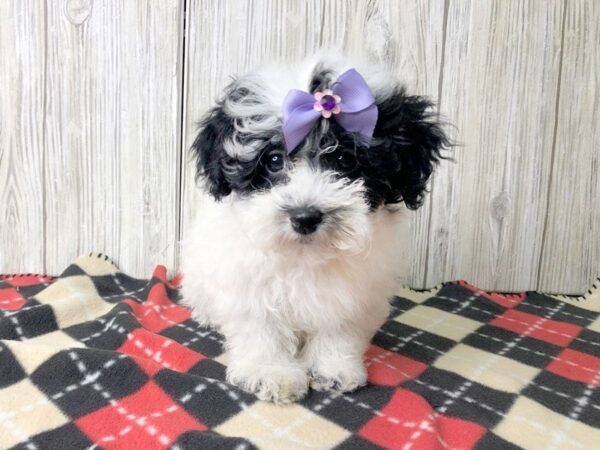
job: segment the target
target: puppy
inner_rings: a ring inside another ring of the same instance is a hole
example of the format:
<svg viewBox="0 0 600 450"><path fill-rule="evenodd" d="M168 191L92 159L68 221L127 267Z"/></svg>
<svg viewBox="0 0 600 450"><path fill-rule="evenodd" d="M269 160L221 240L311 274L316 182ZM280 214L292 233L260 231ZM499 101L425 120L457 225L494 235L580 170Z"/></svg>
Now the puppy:
<svg viewBox="0 0 600 450"><path fill-rule="evenodd" d="M191 308L194 319L218 329L225 337L229 356L227 380L264 400L287 403L303 398L309 386L318 390L351 391L365 384L368 376L362 358L371 338L389 315L388 299L396 293L398 258L410 258L399 244L397 224L406 210L420 207L431 173L449 142L428 98L408 94L389 72L374 64L352 64L340 57L322 57L297 67L279 65L232 80L217 103L205 116L193 147L198 176L211 198L201 208L182 245L183 303Z"/></svg>

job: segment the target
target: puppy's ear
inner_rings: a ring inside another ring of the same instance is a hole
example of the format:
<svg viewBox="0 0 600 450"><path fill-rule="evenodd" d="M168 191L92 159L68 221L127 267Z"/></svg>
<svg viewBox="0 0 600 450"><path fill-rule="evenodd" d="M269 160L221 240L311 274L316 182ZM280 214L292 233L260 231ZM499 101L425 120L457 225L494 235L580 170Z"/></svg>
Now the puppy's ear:
<svg viewBox="0 0 600 450"><path fill-rule="evenodd" d="M432 110L433 104L429 99L419 96L408 96L403 88L399 88L378 102L378 121L374 134L375 152L379 161L385 161L388 185L391 189L385 201L387 203L395 203L403 201L408 208L414 210L421 206L427 183L437 162L442 159L441 150L451 145L437 117L436 112Z"/></svg>
<svg viewBox="0 0 600 450"><path fill-rule="evenodd" d="M225 151L223 146L225 138L231 135L234 129L233 119L224 113L222 104L219 104L208 112L201 123L201 129L194 142L191 149L196 163L196 180L204 178L207 190L214 198L218 200L225 196L229 195L232 191L231 186L225 175L224 168L229 157Z"/></svg>

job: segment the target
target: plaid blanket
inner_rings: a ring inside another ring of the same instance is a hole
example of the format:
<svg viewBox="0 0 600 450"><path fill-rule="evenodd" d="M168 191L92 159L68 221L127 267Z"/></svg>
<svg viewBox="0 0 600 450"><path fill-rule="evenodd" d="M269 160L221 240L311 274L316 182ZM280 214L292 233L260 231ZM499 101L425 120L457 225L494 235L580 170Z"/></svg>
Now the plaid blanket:
<svg viewBox="0 0 600 450"><path fill-rule="evenodd" d="M448 283L426 292L403 290L393 300L393 314L374 338L366 356L370 385L350 394L311 392L302 402L284 407L262 402L224 382L227 357L222 350L222 336L193 322L187 310L178 305L177 282L167 279L165 267L158 266L150 280L132 279L102 255L80 257L57 278L35 275L1 276L0 281L0 448L28 449L121 448L125 449L298 448L509 449L600 448L600 291L597 286L579 301L531 292L515 295L489 294L464 282Z"/></svg>

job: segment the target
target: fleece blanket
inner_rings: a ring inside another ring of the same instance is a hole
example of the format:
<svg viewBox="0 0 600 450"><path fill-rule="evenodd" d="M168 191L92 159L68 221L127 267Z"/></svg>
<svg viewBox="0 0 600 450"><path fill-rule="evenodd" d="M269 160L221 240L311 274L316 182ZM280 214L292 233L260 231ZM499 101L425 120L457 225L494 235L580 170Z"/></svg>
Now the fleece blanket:
<svg viewBox="0 0 600 450"><path fill-rule="evenodd" d="M528 292L517 295L490 294L463 282L447 283L424 293L403 289L392 301L393 313L374 338L365 358L369 375L369 385L348 394L311 392L303 401L287 407L261 402L224 381L227 362L222 336L195 323L186 309L178 305L177 281L167 279L165 267L158 266L149 280L135 279L123 273L104 255L82 256L57 278L38 275L4 275L0 280L0 448L31 449L209 449L213 448L234 449L373 449L377 448L426 449L591 449L600 447L600 284L579 300Z"/></svg>

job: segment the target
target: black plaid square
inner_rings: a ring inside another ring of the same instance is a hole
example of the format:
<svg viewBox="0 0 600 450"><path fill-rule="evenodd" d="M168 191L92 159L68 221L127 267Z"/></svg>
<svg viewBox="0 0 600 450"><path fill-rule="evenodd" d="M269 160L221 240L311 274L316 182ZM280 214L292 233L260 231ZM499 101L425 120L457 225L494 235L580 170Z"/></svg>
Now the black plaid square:
<svg viewBox="0 0 600 450"><path fill-rule="evenodd" d="M337 424L346 429L354 432L359 430L362 426L374 417L386 404L390 399L395 389L391 387L370 384L350 394L346 394L326 392L320 392L311 390L305 398L301 402L302 405L321 416Z"/></svg>
<svg viewBox="0 0 600 450"><path fill-rule="evenodd" d="M600 427L600 390L597 386L589 385L579 382L567 379L547 371L542 371L521 393L552 410L560 413L567 417L580 421L594 427Z"/></svg>
<svg viewBox="0 0 600 450"><path fill-rule="evenodd" d="M417 306L419 304L412 301L402 297L396 296L391 299L390 304L392 310L390 316L394 317L411 309Z"/></svg>
<svg viewBox="0 0 600 450"><path fill-rule="evenodd" d="M176 341L196 352L204 355L208 357L216 357L223 353L224 338L217 332L210 328L200 326L195 320L189 319L181 323L170 327L160 332L161 335L167 337Z"/></svg>
<svg viewBox="0 0 600 450"><path fill-rule="evenodd" d="M4 343L0 342L0 389L9 386L18 382L27 377L27 375L9 348Z"/></svg>
<svg viewBox="0 0 600 450"><path fill-rule="evenodd" d="M560 347L543 341L518 334L502 328L489 325L484 325L475 332L467 336L462 342L466 344L496 354L503 351L503 356L505 356L533 367L542 368L546 367L563 349Z"/></svg>
<svg viewBox="0 0 600 450"><path fill-rule="evenodd" d="M380 450L382 448L356 435L352 435L347 439L337 446L336 445L335 450Z"/></svg>
<svg viewBox="0 0 600 450"><path fill-rule="evenodd" d="M31 376L31 381L69 416L74 419L101 408L109 404L111 400L122 398L134 392L144 385L149 377L141 370L133 360L125 356L94 349L72 349L60 352L38 367Z"/></svg>
<svg viewBox="0 0 600 450"><path fill-rule="evenodd" d="M131 313L130 307L124 303L119 303L108 313L96 319L74 325L63 329L62 331L83 343L88 347L113 350L117 349L127 340L127 334L141 326L134 316Z"/></svg>
<svg viewBox="0 0 600 450"><path fill-rule="evenodd" d="M210 427L215 427L232 417L256 401L255 397L219 380L215 380L204 377L191 377L169 370L162 370L154 375L154 380L168 395L179 403L188 413ZM218 404L218 409L212 406Z"/></svg>
<svg viewBox="0 0 600 450"><path fill-rule="evenodd" d="M41 433L31 437L28 443L19 444L10 450L30 450L33 448L48 450L83 449L91 447L93 444L74 424L70 423L46 432ZM32 443L35 447L31 447Z"/></svg>
<svg viewBox="0 0 600 450"><path fill-rule="evenodd" d="M525 299L514 309L538 316L547 317L550 313L553 320L575 324L584 327L588 326L600 315L596 312L586 310L537 292L530 292Z"/></svg>
<svg viewBox="0 0 600 450"><path fill-rule="evenodd" d="M16 286L15 288L24 298L30 299L37 294L46 288L50 283L41 283L39 284L30 285L22 286Z"/></svg>
<svg viewBox="0 0 600 450"><path fill-rule="evenodd" d="M16 311L8 311L0 309L0 339L23 340L48 333L58 329L57 321L51 306L47 304L43 304L33 299L28 301L26 306Z"/></svg>
<svg viewBox="0 0 600 450"><path fill-rule="evenodd" d="M76 264L71 264L63 271L59 277L60 278L65 278L73 276L83 275L87 275L87 273Z"/></svg>
<svg viewBox="0 0 600 450"><path fill-rule="evenodd" d="M587 329L583 329L577 337L570 343L569 348L588 354L598 357L600 357L600 333Z"/></svg>
<svg viewBox="0 0 600 450"><path fill-rule="evenodd" d="M204 377L211 378L217 380L225 381L226 377L226 367L222 364L214 360L207 358L202 359L186 372L191 375L196 375Z"/></svg>
<svg viewBox="0 0 600 450"><path fill-rule="evenodd" d="M488 431L477 443L474 448L477 450L519 450L522 448L512 444L504 439L501 438L492 432Z"/></svg>
<svg viewBox="0 0 600 450"><path fill-rule="evenodd" d="M191 431L181 435L170 449L175 450L180 450L194 449L203 450L223 450L227 449L244 450L256 450L257 448L247 440L239 437L226 437L210 431L205 432Z"/></svg>
<svg viewBox="0 0 600 450"><path fill-rule="evenodd" d="M133 278L121 272L108 275L92 276L91 278L98 293L104 300L109 302L114 303L131 298L135 300L143 299L147 298L148 293L157 280L152 280L149 282L146 280Z"/></svg>
<svg viewBox="0 0 600 450"><path fill-rule="evenodd" d="M430 365L440 356L456 345L455 341L394 321L387 321L376 334L372 342L376 345L392 352L395 352Z"/></svg>
<svg viewBox="0 0 600 450"><path fill-rule="evenodd" d="M484 323L488 322L507 310L498 304L487 299L470 290L458 285L452 284L447 284L436 295L426 300L423 305L433 307L474 320Z"/></svg>
<svg viewBox="0 0 600 450"><path fill-rule="evenodd" d="M431 367L415 379L406 381L402 387L409 389L425 398L432 407L445 415L457 417L491 428L499 422L511 407L517 395L499 391L469 380L451 372Z"/></svg>

